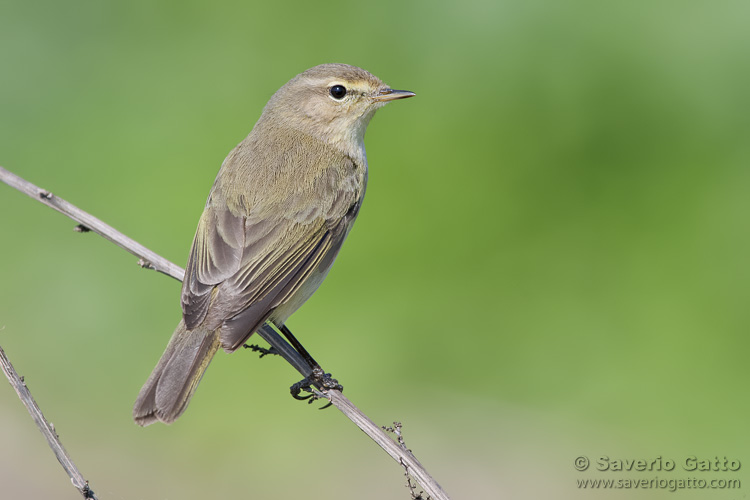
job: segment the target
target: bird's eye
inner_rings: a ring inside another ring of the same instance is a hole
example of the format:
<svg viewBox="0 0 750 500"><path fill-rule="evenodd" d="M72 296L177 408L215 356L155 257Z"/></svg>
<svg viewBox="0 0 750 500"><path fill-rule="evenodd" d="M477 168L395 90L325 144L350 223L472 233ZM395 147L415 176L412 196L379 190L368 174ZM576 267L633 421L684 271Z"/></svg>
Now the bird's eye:
<svg viewBox="0 0 750 500"><path fill-rule="evenodd" d="M330 95L335 99L340 100L344 98L346 96L347 90L344 86L340 85L335 85L330 88Z"/></svg>

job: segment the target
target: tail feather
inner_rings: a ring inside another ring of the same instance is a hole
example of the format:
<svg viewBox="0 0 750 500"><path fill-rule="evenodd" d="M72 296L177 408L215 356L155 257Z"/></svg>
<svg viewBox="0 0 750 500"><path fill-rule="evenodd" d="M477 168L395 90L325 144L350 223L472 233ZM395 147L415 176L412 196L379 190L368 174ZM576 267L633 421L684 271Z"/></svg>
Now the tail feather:
<svg viewBox="0 0 750 500"><path fill-rule="evenodd" d="M137 424L144 426L160 421L169 424L179 417L185 410L210 362L220 345L218 331L210 331L199 327L193 330L187 330L183 321L180 321L161 358L141 390L134 406L133 417Z"/></svg>

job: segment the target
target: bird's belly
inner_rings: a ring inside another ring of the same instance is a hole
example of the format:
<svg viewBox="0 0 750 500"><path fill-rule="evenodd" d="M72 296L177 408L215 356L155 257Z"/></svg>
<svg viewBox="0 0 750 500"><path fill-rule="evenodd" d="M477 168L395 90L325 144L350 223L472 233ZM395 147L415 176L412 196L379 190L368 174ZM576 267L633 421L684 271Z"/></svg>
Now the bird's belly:
<svg viewBox="0 0 750 500"><path fill-rule="evenodd" d="M320 286L326 277L332 266L339 251L344 238L340 242L335 248L331 248L323 257L318 265L290 298L274 310L269 319L278 325L283 325L287 318L306 302Z"/></svg>

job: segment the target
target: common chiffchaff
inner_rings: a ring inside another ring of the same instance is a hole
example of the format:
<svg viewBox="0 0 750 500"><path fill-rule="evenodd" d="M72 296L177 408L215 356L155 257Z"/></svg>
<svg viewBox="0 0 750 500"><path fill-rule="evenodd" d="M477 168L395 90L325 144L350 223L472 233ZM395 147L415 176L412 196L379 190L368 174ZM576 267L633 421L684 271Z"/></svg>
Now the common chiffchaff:
<svg viewBox="0 0 750 500"><path fill-rule="evenodd" d="M148 425L158 420L170 424L184 411L211 360L220 347L229 352L236 350L268 320L278 327L314 293L327 274L361 207L368 175L364 144L365 130L376 110L390 101L413 96L413 92L393 90L364 69L342 64L321 64L298 75L273 94L252 131L224 160L211 190L198 226L189 256L181 294L183 316L153 372L141 390L132 413L137 424Z"/></svg>

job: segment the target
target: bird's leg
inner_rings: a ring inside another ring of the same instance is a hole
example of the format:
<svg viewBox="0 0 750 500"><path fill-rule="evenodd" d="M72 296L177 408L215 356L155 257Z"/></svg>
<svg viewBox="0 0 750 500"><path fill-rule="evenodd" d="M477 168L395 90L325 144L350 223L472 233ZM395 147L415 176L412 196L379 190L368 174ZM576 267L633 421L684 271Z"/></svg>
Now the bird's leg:
<svg viewBox="0 0 750 500"><path fill-rule="evenodd" d="M334 389L342 391L343 387L336 379L332 378L330 373L326 373L302 345L294 336L287 326L283 325L278 327L281 332L289 341L298 353L303 357L310 367L312 371L310 375L301 381L291 386L290 391L292 395L295 399L302 400L309 399L309 403L320 397L313 391L312 385L318 385L324 390ZM302 390L311 393L305 397L299 395ZM320 409L326 408L332 404L329 403Z"/></svg>
<svg viewBox="0 0 750 500"><path fill-rule="evenodd" d="M304 359L307 362L311 369L320 368L320 366L309 353L296 338L285 324L278 327L281 332L289 341L294 348Z"/></svg>

